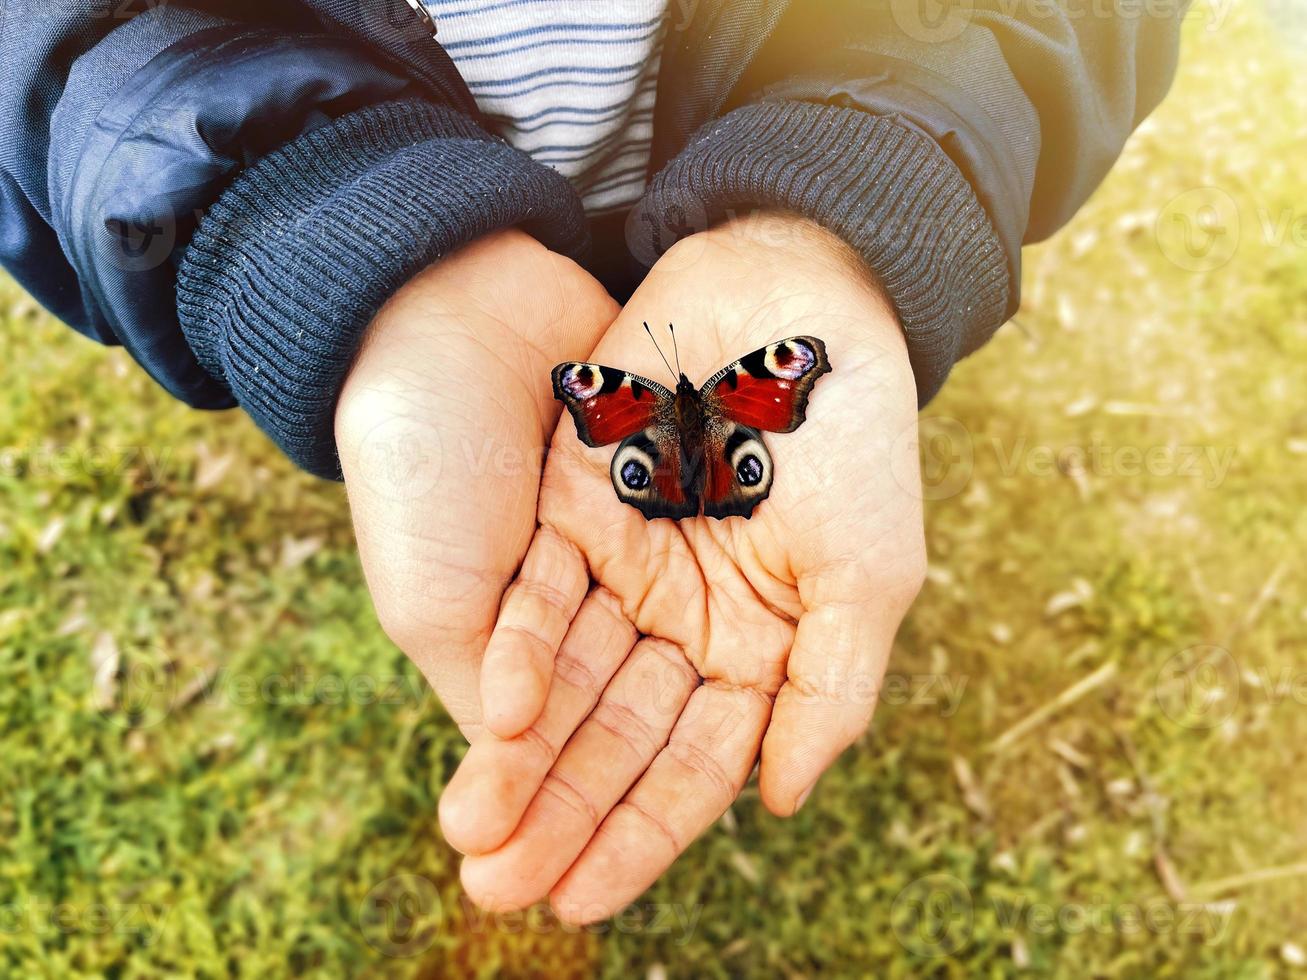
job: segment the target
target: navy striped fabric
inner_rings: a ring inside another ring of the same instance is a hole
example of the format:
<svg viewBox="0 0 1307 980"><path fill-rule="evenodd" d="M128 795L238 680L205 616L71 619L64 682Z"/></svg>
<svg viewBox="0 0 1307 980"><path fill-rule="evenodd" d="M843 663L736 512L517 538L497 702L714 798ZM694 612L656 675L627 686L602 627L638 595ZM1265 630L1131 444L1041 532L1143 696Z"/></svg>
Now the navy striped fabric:
<svg viewBox="0 0 1307 980"><path fill-rule="evenodd" d="M483 113L509 143L565 176L577 190L588 213L599 214L630 206L641 196L648 162L657 76L668 0L424 0L424 5L437 22L440 41L463 76Z"/></svg>

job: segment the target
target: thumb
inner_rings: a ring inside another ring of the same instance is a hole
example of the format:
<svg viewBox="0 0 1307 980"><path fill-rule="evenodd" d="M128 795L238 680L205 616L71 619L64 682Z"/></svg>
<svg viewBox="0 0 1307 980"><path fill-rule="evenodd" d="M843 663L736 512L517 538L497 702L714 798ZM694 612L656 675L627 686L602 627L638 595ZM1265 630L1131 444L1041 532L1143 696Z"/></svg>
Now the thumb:
<svg viewBox="0 0 1307 980"><path fill-rule="evenodd" d="M910 595L881 593L865 581L808 607L800 617L787 668L787 681L778 692L761 753L760 792L766 807L778 816L790 816L804 803L822 774L867 728L874 711L895 634L919 582L911 585Z"/></svg>

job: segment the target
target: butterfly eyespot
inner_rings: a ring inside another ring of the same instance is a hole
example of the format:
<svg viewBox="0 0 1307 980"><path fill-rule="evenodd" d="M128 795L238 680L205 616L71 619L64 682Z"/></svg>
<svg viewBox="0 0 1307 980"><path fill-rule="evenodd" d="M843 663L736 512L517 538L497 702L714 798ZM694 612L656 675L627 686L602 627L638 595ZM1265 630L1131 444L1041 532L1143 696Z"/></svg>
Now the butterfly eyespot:
<svg viewBox="0 0 1307 980"><path fill-rule="evenodd" d="M780 342L768 350L764 362L774 378L790 381L796 380L810 370L816 362L816 356L812 349L802 342L797 340L793 342Z"/></svg>
<svg viewBox="0 0 1307 980"><path fill-rule="evenodd" d="M741 485L748 487L756 486L761 482L763 475L763 466L758 457L753 455L747 455L738 461L736 468L736 475Z"/></svg>
<svg viewBox="0 0 1307 980"><path fill-rule="evenodd" d="M648 486L650 481L650 473L647 467L635 460L628 460L622 467L620 473L621 480L626 487L632 490L641 490Z"/></svg>
<svg viewBox="0 0 1307 980"><path fill-rule="evenodd" d="M602 369L588 364L574 364L569 367L563 375L561 386L566 393L577 400L584 401L591 399L601 392L603 385Z"/></svg>

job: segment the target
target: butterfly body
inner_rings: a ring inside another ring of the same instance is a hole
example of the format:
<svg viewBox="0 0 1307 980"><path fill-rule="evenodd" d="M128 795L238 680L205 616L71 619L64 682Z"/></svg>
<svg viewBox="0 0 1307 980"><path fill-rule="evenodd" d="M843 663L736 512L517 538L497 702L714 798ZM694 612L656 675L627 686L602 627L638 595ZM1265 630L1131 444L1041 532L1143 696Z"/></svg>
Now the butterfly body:
<svg viewBox="0 0 1307 980"><path fill-rule="evenodd" d="M694 517L701 511L709 517L748 516L770 492L773 465L760 431L790 432L804 422L807 398L818 377L831 370L822 341L812 337L796 337L770 344L726 366L699 389L681 372L674 391L640 376L595 364L568 361L553 368L554 395L570 410L582 442L594 448L620 441L609 470L617 497L640 510L647 519Z"/></svg>

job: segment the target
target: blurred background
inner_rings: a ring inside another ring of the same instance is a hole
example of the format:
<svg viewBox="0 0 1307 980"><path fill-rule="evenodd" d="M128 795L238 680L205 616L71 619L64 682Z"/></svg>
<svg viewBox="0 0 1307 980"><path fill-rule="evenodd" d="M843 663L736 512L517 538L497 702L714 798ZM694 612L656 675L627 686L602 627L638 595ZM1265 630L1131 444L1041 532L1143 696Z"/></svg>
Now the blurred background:
<svg viewBox="0 0 1307 980"><path fill-rule="evenodd" d="M0 279L0 968L3 976L322 975L774 976L1031 974L1262 977L1307 973L1307 246L1307 3L1199 0L1188 14L1179 80L1090 203L1054 240L1026 251L1023 310L984 351L964 363L921 421L932 573L900 636L873 730L842 759L795 820L768 817L752 788L626 916L580 931L562 928L545 910L493 918L466 904L435 822L436 799L462 754L461 739L417 673L377 628L354 552L343 490L296 473L240 414L196 414L171 401L118 350L105 351L58 325L7 279Z"/></svg>

